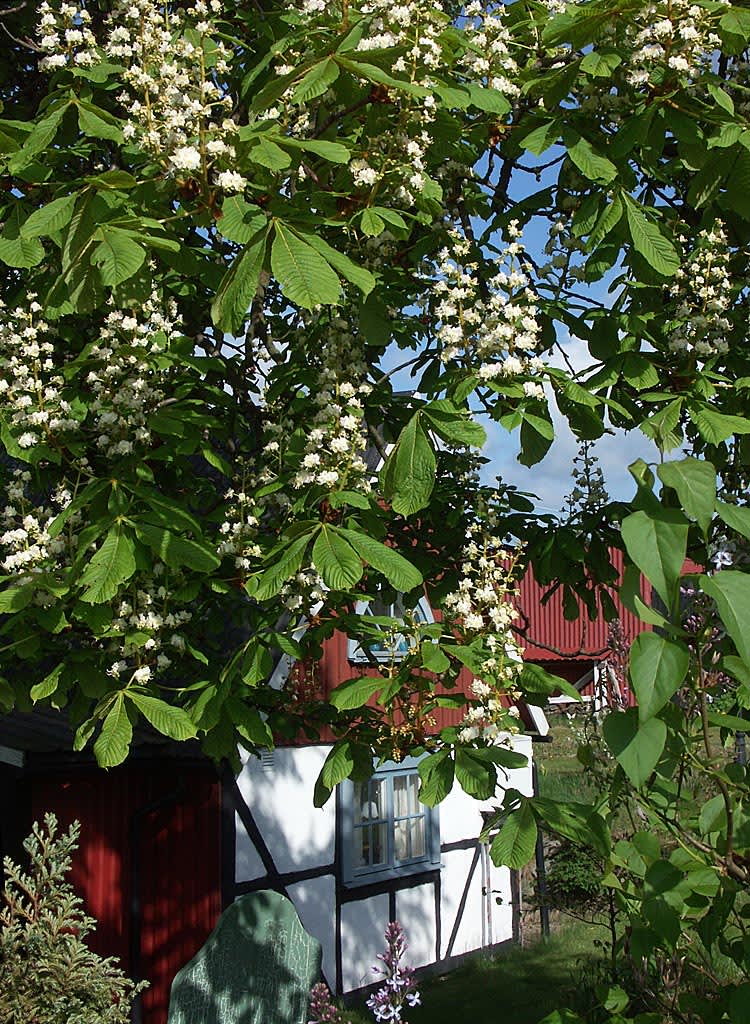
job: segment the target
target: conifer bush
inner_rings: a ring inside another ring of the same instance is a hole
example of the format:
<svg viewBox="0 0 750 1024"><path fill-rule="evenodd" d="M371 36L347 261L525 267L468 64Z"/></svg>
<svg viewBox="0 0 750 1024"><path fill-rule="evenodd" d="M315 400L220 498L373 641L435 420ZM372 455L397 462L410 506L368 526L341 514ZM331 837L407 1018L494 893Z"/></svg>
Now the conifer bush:
<svg viewBox="0 0 750 1024"><path fill-rule="evenodd" d="M82 900L75 893L67 877L80 832L80 824L76 822L60 835L54 814L46 814L43 826L35 822L31 835L23 843L30 860L29 872L25 872L9 858L4 859L5 880L0 917L0 1024L128 1024L133 998L146 984L136 985L123 974L114 957L102 958L87 947L86 938L95 928L96 921L84 912Z"/></svg>

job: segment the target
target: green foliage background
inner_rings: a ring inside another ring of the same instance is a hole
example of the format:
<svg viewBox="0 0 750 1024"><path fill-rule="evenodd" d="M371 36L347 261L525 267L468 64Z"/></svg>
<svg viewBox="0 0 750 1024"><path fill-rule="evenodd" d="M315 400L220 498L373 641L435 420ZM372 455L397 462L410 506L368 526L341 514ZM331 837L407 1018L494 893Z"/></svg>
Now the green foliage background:
<svg viewBox="0 0 750 1024"><path fill-rule="evenodd" d="M629 925L629 953L645 963L682 955L709 972L708 994L687 994L640 1020L746 1020L750 991L744 890L750 869L747 768L714 759L707 729L734 736L750 703L749 584L747 287L750 165L747 61L750 12L743 4L550 3L516 0L502 8L503 29L454 5L414 5L406 28L378 43L383 11L347 3L321 8L228 2L199 29L200 12L165 27L167 44L211 86L231 126L205 122L181 149L161 151L138 130L127 64L99 48L90 60L76 63L77 37L63 36L57 68L40 70L36 17L27 5L0 16L14 41L1 73L3 373L14 387L25 379L12 359L20 323L51 339L50 364L29 387L45 412L44 373L55 373L68 424L29 440L28 424L9 401L0 403L3 484L24 481L13 515L44 515L38 542L68 554L37 558L32 573L8 561L0 586L0 702L5 711L42 704L68 709L80 748L91 742L103 766L123 761L139 719L176 741L196 737L215 759L332 724L339 736L318 783L319 801L344 777L369 773L373 757L422 751L423 800L437 803L456 780L472 795L487 797L514 755L446 730L435 738L429 716L440 704L462 705L449 691L462 665L478 671L492 656L487 633L416 626L413 653L366 683L347 684L328 701L269 686L276 652L314 660L335 627L366 638L368 625L353 613L357 599L429 592L435 603L457 586L467 525L477 522L520 543L539 581L562 588L567 614L613 615L611 547L626 552L620 599L651 627L632 645L630 679L639 707L608 716L603 736L616 765L608 792L590 804L559 803L508 791L493 855L516 867L532 855L538 822L595 851ZM520 435L522 463L538 463L554 440L548 394L583 442L612 427L643 430L663 453L658 467L635 463L633 502L604 504L560 524L510 488L482 489L474 474L486 416ZM518 231L539 238L551 259L517 255L536 299L515 297L533 317L543 369L482 374L481 336L462 311L463 354L448 358L438 299L444 251L459 235L474 295L490 304L499 267ZM355 416L385 461L376 482L344 458L334 481L300 483L332 338L343 333L367 384ZM115 365L124 395L135 364L150 393L134 437L102 442L101 413L117 409L117 386L97 393L95 384ZM117 622L144 594L180 627L162 672L156 672L157 625L125 630ZM578 374L545 363L564 330L587 343L592 366ZM627 839L612 843L611 820L623 800L636 800L645 823ZM306 632L290 586L314 571L325 600L308 602ZM516 683L526 700L542 703L555 681L528 669ZM239 515L247 551L239 562L222 547L222 525ZM414 376L414 393L396 392L388 366L395 348ZM107 3L91 2L86 23L101 41L111 28ZM716 951L732 958L740 980L725 981L706 968ZM616 991L603 1000L612 1020L622 1020L628 1003ZM174 326L156 327L152 303L175 306ZM730 710L712 711L713 691L734 695ZM232 135L233 153L207 148L223 131ZM138 347L135 324L149 318L150 345ZM407 186L415 166L412 141L422 162L420 184ZM425 25L441 60L426 62ZM665 41L659 56L642 49L652 37ZM124 668L111 668L118 643L125 651ZM685 618L687 589L699 612ZM113 309L120 318L102 351ZM698 42L679 32L688 18Z"/></svg>

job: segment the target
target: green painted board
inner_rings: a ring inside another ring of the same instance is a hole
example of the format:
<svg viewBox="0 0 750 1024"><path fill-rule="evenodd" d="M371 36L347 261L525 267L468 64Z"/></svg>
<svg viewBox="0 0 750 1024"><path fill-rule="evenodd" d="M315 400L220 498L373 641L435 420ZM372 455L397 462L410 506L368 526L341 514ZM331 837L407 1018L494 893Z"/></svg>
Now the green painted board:
<svg viewBox="0 0 750 1024"><path fill-rule="evenodd" d="M168 1024L306 1024L309 990L320 979L321 945L303 929L293 904L281 894L267 890L242 896L225 911L203 947L175 976L171 990Z"/></svg>

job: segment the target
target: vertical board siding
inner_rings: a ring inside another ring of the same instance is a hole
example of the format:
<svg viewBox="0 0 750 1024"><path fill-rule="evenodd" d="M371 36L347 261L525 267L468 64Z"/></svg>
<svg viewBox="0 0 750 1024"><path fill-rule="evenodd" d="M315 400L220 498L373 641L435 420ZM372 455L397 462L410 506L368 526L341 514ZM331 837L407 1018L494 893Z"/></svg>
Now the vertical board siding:
<svg viewBox="0 0 750 1024"><path fill-rule="evenodd" d="M567 620L563 613L562 588L558 589L545 605L541 601L549 588L538 583L530 568L520 582L517 603L522 617L518 624L527 624L524 658L531 661L577 660L586 661L598 660L606 654L610 626L601 613L595 621L590 619L584 606L579 602L580 615L576 620ZM622 605L615 591L609 590L618 613L625 637L631 641L641 632L650 628ZM610 557L620 580L623 573L623 553L611 548ZM651 590L642 578L641 591L645 596Z"/></svg>
<svg viewBox="0 0 750 1024"><path fill-rule="evenodd" d="M151 983L142 996L143 1024L166 1024L170 984L177 970L195 954L213 929L221 910L220 789L211 769L161 761L157 764L125 765L105 773L97 769L55 769L53 777L36 775L32 780L32 807L35 820L52 810L64 828L77 818L82 824L79 850L75 853L71 879L87 910L98 922L97 929L89 938L91 947L102 956L117 956L127 974L137 972ZM140 942L137 950L130 949L137 922L132 917L133 869L139 870ZM133 963L133 951L140 963Z"/></svg>

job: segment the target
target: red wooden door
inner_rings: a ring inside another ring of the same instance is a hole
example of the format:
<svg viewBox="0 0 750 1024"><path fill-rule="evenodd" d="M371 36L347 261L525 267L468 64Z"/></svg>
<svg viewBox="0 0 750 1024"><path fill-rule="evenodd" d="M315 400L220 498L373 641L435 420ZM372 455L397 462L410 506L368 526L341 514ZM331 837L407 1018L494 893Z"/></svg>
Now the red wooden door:
<svg viewBox="0 0 750 1024"><path fill-rule="evenodd" d="M142 996L141 1024L166 1024L170 984L175 972L195 954L213 928L221 911L221 860L220 785L212 768L162 760L129 764L107 772L91 768L54 769L49 775L36 775L32 781L32 809L35 820L40 820L46 811L54 811L63 827L77 818L81 823L81 837L71 876L76 891L83 897L87 911L99 921L96 931L89 938L91 947L103 956L118 956L126 973L148 979L151 985Z"/></svg>

